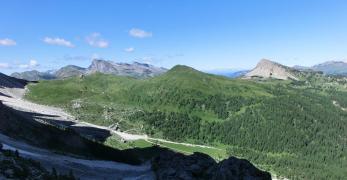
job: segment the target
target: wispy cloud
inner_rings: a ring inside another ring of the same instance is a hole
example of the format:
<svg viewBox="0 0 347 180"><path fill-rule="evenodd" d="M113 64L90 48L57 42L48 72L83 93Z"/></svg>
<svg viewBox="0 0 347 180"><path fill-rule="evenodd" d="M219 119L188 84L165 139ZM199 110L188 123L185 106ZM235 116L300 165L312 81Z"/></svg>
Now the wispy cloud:
<svg viewBox="0 0 347 180"><path fill-rule="evenodd" d="M152 32L147 32L144 30L136 28L132 28L129 32L129 35L136 38L143 38L152 37L153 33L152 35Z"/></svg>
<svg viewBox="0 0 347 180"><path fill-rule="evenodd" d="M16 45L16 41L15 41L11 39L6 38L4 39L0 39L0 46L15 46Z"/></svg>
<svg viewBox="0 0 347 180"><path fill-rule="evenodd" d="M7 63L0 63L0 69L6 69L10 68L10 65Z"/></svg>
<svg viewBox="0 0 347 180"><path fill-rule="evenodd" d="M127 52L131 53L129 52L134 52L135 50L135 48L131 47L127 48L124 49L124 51Z"/></svg>
<svg viewBox="0 0 347 180"><path fill-rule="evenodd" d="M101 48L105 48L109 46L109 42L101 38L101 34L99 33L92 33L92 34L86 37L86 40L89 45L92 46Z"/></svg>
<svg viewBox="0 0 347 180"><path fill-rule="evenodd" d="M17 67L25 69L34 68L40 65L38 63L36 60L30 60L28 64L19 64L19 66Z"/></svg>
<svg viewBox="0 0 347 180"><path fill-rule="evenodd" d="M59 37L54 38L48 37L46 37L42 40L46 43L52 45L64 46L72 48L73 47L75 47L71 42L62 38L57 38Z"/></svg>

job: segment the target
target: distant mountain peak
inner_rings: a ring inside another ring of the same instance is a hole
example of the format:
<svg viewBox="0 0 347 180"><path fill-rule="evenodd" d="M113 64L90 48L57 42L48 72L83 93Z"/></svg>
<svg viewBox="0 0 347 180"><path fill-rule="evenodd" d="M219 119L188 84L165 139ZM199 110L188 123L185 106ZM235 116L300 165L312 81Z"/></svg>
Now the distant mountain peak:
<svg viewBox="0 0 347 180"><path fill-rule="evenodd" d="M263 78L271 78L285 80L291 79L298 80L298 79L291 71L289 67L283 65L273 61L266 59L261 59L253 70L252 70L245 75L246 78L258 77Z"/></svg>
<svg viewBox="0 0 347 180"><path fill-rule="evenodd" d="M346 75L347 73L347 62L341 61L329 61L315 65L309 68L316 71L320 71L326 74L335 74L335 75L339 74Z"/></svg>
<svg viewBox="0 0 347 180"><path fill-rule="evenodd" d="M325 66L334 65L343 64L347 64L346 62L342 61L327 61L313 66L311 67Z"/></svg>

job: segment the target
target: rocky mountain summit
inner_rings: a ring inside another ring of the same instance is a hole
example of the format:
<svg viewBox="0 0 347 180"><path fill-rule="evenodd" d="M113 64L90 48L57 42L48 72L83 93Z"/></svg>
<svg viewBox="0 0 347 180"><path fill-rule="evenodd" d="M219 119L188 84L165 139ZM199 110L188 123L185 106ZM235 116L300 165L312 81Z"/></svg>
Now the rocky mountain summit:
<svg viewBox="0 0 347 180"><path fill-rule="evenodd" d="M256 77L261 78L270 78L284 80L292 79L294 80L298 80L298 79L289 67L285 66L280 64L266 59L262 59L257 65L254 69L247 73L244 77L247 78L252 78Z"/></svg>
<svg viewBox="0 0 347 180"><path fill-rule="evenodd" d="M35 70L22 72L21 74L17 72L10 75L15 78L24 79L30 81L46 80L57 79L62 79L70 77L77 76L85 74L90 74L98 72L100 73L116 75L123 76L128 76L138 78L144 78L153 77L164 73L168 70L160 67L156 67L152 65L143 63L135 62L131 64L127 63L116 63L112 61L108 61L99 59L94 59L89 67L85 68L73 65L69 65L61 68L57 70L52 70L44 72L40 72Z"/></svg>
<svg viewBox="0 0 347 180"><path fill-rule="evenodd" d="M143 63L135 62L131 64L125 63L114 63L116 62L102 60L94 59L92 63L89 67L87 71L87 73L93 73L98 72L106 74L112 74L122 76L129 76L139 78L153 77L164 73L168 70L167 69Z"/></svg>

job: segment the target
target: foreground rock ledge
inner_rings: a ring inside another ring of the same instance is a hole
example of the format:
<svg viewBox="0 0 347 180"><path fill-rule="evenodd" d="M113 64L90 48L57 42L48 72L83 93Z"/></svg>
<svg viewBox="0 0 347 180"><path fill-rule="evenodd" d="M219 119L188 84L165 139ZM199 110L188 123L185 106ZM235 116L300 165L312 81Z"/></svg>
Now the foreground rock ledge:
<svg viewBox="0 0 347 180"><path fill-rule="evenodd" d="M240 179L247 180L266 180L271 179L270 173L263 171L258 169L247 160L231 157L218 163L213 159L207 155L200 153L195 153L188 156L178 153L168 151L161 154L157 157L153 159L152 163L152 167L156 175L157 179L161 180L162 179L182 179L186 180L195 179L223 180L236 180Z"/></svg>

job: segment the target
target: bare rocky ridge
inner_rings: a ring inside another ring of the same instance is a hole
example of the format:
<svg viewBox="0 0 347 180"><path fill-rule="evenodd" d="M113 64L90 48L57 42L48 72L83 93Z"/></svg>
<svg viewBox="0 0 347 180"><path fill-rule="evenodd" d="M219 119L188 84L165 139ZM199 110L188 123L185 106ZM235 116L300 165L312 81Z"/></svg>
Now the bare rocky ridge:
<svg viewBox="0 0 347 180"><path fill-rule="evenodd" d="M294 80L298 80L298 79L290 70L290 68L272 61L266 59L262 59L253 70L252 70L245 75L245 78L251 78L255 77L266 78L271 78L283 80L293 79Z"/></svg>
<svg viewBox="0 0 347 180"><path fill-rule="evenodd" d="M164 68L155 67L155 66L143 63L135 62L131 64L125 63L114 63L116 62L102 60L94 59L92 63L89 67L87 71L87 73L93 73L98 72L102 73L109 74L124 76L129 76L139 78L153 77L164 73L168 70Z"/></svg>

